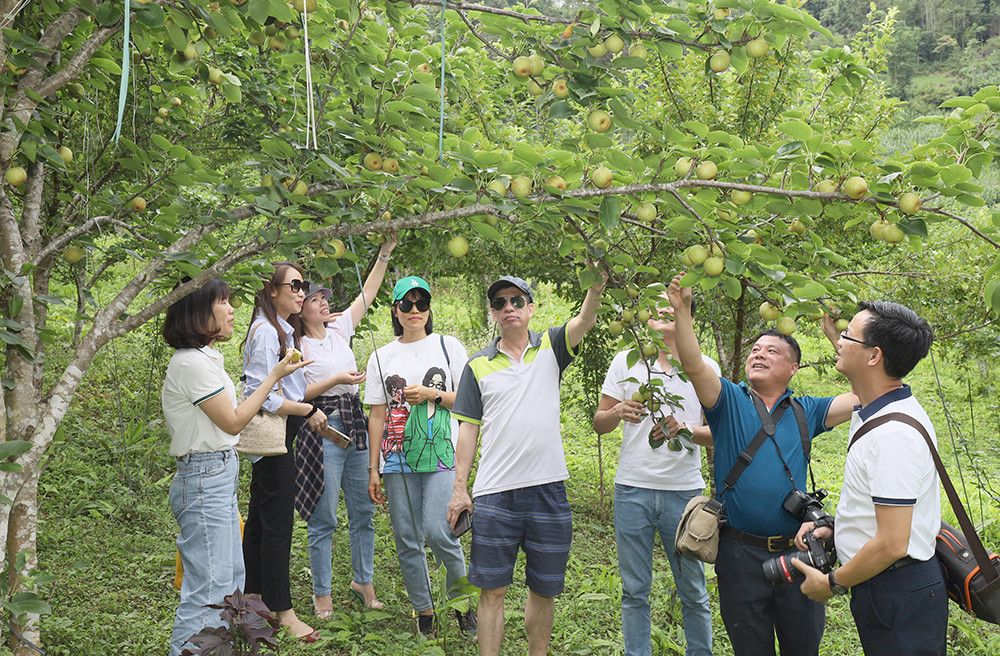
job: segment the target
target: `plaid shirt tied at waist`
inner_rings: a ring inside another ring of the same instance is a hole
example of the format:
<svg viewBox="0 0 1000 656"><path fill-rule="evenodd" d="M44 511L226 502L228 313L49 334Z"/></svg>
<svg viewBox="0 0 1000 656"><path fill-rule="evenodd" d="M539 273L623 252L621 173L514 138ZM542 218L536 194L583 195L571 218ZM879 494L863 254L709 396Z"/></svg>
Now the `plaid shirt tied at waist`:
<svg viewBox="0 0 1000 656"><path fill-rule="evenodd" d="M296 471L295 477L296 485L295 506L304 520L308 521L325 489L323 453L323 443L326 438L310 429L307 423L303 423L296 437L295 459ZM312 401L327 417L337 412L344 427L343 432L352 439L347 448L353 447L360 451L367 450L367 420L359 396L355 394L345 394L338 396L321 396Z"/></svg>

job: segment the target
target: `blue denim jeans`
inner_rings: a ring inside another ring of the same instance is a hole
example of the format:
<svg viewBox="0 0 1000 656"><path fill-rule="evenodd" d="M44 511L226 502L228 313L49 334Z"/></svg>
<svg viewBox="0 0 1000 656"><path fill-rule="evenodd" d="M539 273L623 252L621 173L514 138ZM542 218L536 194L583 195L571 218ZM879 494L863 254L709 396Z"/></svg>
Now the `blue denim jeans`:
<svg viewBox="0 0 1000 656"><path fill-rule="evenodd" d="M236 492L238 484L239 463L235 450L189 454L176 460L177 470L169 491L170 506L180 528L176 542L184 568L183 580L171 638L170 656L178 656L188 638L205 628L224 625L218 609L206 608L207 603L221 604L225 596L244 586L244 567Z"/></svg>
<svg viewBox="0 0 1000 656"><path fill-rule="evenodd" d="M464 555L458 538L453 533L447 521L447 508L451 497L455 474L453 470L428 473L392 473L384 475L384 486L389 499L390 518L394 533L398 558L409 600L415 611L419 612L433 608L425 548L425 544L431 548L436 560L446 566L448 587L466 574Z"/></svg>
<svg viewBox="0 0 1000 656"><path fill-rule="evenodd" d="M337 509L341 490L343 490L348 519L351 560L354 581L363 585L371 583L373 578L374 544L374 530L373 526L374 506L368 494L368 450L359 451L352 445L344 449L328 440L324 440L323 448L325 488L308 522L308 539L314 595L319 596L332 594L332 551L333 535L337 525ZM338 417L330 420L330 425L343 433L344 428Z"/></svg>
<svg viewBox="0 0 1000 656"><path fill-rule="evenodd" d="M666 553L677 590L681 600L687 656L711 656L712 640L712 622L703 564L692 556L678 556L674 547L676 528L684 508L690 499L701 494L701 490L679 491L656 490L616 484L614 501L616 538L623 590L622 599L622 621L626 656L649 656L651 652L651 629L649 595L651 590L655 536L658 531Z"/></svg>

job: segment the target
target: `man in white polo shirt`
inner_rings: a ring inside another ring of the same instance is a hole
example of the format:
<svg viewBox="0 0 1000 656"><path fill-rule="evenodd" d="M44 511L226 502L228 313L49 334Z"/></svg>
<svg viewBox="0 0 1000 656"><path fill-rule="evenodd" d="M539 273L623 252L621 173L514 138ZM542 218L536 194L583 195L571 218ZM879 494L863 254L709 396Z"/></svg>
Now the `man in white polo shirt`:
<svg viewBox="0 0 1000 656"><path fill-rule="evenodd" d="M448 509L448 520L454 527L462 511L474 509L468 490L468 478L481 431L482 451L473 491L475 510L469 581L481 589L478 617L478 639L480 654L487 656L499 655L504 631L504 596L512 580L517 553L522 546L526 555L526 580L529 590L524 614L530 656L546 656L550 644L555 595L562 593L572 534L572 518L563 483L568 477L560 432L560 381L562 372L572 361L585 334L594 326L604 286L603 281L589 289L578 314L565 324L537 334L527 328L534 311L532 290L525 280L505 275L490 286L486 294L501 335L469 360L462 376L452 413L460 422L453 496Z"/></svg>
<svg viewBox="0 0 1000 656"><path fill-rule="evenodd" d="M872 656L938 656L946 652L947 596L934 546L941 522L938 478L929 448L918 430L900 421L888 421L853 440L863 424L888 413L903 413L918 421L936 443L934 427L922 407L902 380L928 352L934 335L928 323L904 305L883 301L859 303L859 310L837 342L837 370L847 376L861 404L854 413L840 499L836 513L835 542L842 566L827 575L797 560L793 562L807 577L801 586L802 592L817 602L852 590L851 608L865 654ZM801 550L803 534L814 527L809 523L803 525L796 540Z"/></svg>
<svg viewBox="0 0 1000 656"><path fill-rule="evenodd" d="M656 362L650 365L641 360L629 367L627 361L628 350L615 355L607 373L592 427L599 433L608 433L624 421L622 442L614 495L615 530L619 567L622 579L622 622L625 656L649 656L652 652L649 596L653 577L653 552L658 532L681 600L687 656L712 656L712 621L703 563L690 555L678 555L674 546L676 529L688 500L703 493L705 483L701 471L700 449L696 446L674 452L666 446L665 439L674 437L681 426L692 429L695 443L711 445L711 430L704 424L700 404L693 385L671 363L678 358L675 339L676 329L671 304L665 297L657 309L658 316L648 319L648 327L661 333L668 351L659 351ZM666 416L665 426L654 427L653 415L646 406L632 399L642 384L657 380L663 384L656 389L679 400L676 408L661 406L659 413ZM706 364L717 376L721 375L717 362L703 355Z"/></svg>

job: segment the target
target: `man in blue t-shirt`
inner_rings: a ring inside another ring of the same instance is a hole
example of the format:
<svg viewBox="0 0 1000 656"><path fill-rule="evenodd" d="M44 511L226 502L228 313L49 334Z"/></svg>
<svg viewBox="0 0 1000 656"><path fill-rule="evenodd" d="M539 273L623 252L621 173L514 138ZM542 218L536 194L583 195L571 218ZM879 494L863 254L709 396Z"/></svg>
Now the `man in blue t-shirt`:
<svg viewBox="0 0 1000 656"><path fill-rule="evenodd" d="M771 585L763 575L762 563L786 551L795 551L794 539L801 522L783 508L783 500L793 490L806 490L807 459L795 413L790 407L776 423L774 436L761 446L733 489L721 493L727 524L723 527L716 564L721 613L736 656L773 656L776 634L782 656L817 656L825 618L824 605L809 600L795 585ZM715 446L714 478L718 486L762 427L754 400L756 396L772 414L793 392L787 386L799 367L801 351L794 338L769 330L758 337L745 361L746 383L734 384L705 366L693 326L691 311L692 290L681 287L679 274L668 287L668 297L675 312L677 349L683 369L691 381L711 427ZM834 397L795 396L804 411L808 440L849 419L857 398L849 393ZM828 338L836 333L832 320L825 316L823 326Z"/></svg>

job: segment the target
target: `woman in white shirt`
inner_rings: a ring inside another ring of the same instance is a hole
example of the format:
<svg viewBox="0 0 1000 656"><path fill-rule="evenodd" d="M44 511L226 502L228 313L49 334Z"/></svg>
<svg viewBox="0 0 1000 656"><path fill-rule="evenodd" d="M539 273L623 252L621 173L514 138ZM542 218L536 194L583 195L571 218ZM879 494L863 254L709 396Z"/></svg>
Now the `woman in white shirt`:
<svg viewBox="0 0 1000 656"><path fill-rule="evenodd" d="M298 618L291 604L289 571L295 492L294 438L304 422L318 431L328 423L325 414L314 405L304 402L306 383L302 370L298 370L283 380L280 389L264 380L265 373L293 347L299 348L288 319L300 311L308 285L299 266L288 261L274 264L274 272L256 296L252 321L245 344L244 355L245 393L252 393L262 386L270 391L262 409L287 417L285 436L286 454L256 458L252 466L249 506L243 541L247 592L260 594L264 602L294 637L310 643L319 640L319 632Z"/></svg>
<svg viewBox="0 0 1000 656"><path fill-rule="evenodd" d="M379 469L380 455L384 461L384 482L390 501L390 514L400 567L408 597L417 616L418 630L426 636L434 633L434 615L425 550L425 539L438 561L446 566L448 588L467 574L462 547L447 521L447 508L454 482L454 443L457 436L457 421L450 417L458 381L467 361L466 349L457 338L433 333L430 288L427 282L416 275L400 279L393 288L391 319L396 339L376 351L368 360L364 401L369 405L369 496L377 503L385 503ZM466 635L475 635L477 629L475 611L456 612L459 626Z"/></svg>
<svg viewBox="0 0 1000 656"><path fill-rule="evenodd" d="M237 405L234 385L224 368L223 356L212 346L233 336L234 314L229 302L230 290L224 281L213 279L200 288L169 306L161 334L175 351L168 365L161 397L166 424L171 437L170 454L176 458L177 471L169 491L170 506L179 526L177 544L184 570L180 597L171 637L170 656L178 656L189 638L203 629L220 625L219 612L206 604L221 604L225 596L244 586L244 568L236 493L238 482L238 460L234 449L240 432L260 408L270 387L283 377L302 367L303 363L291 364L288 356L275 364L265 378L266 384Z"/></svg>
<svg viewBox="0 0 1000 656"><path fill-rule="evenodd" d="M317 433L306 427L299 431L296 452L296 507L307 522L315 615L322 619L332 615L332 553L333 535L337 525L337 506L342 488L348 516L351 559L353 577L349 588L366 608L379 609L384 606L377 598L373 585L374 561L374 507L368 495L368 448L367 421L358 394L358 386L366 375L358 370L350 339L382 285L390 256L397 243L395 233L383 245L360 293L344 313L332 314L328 303L333 291L324 287L311 286L298 317L296 328L305 358L312 362L305 370L307 386L305 398L319 407L328 417L328 430Z"/></svg>

